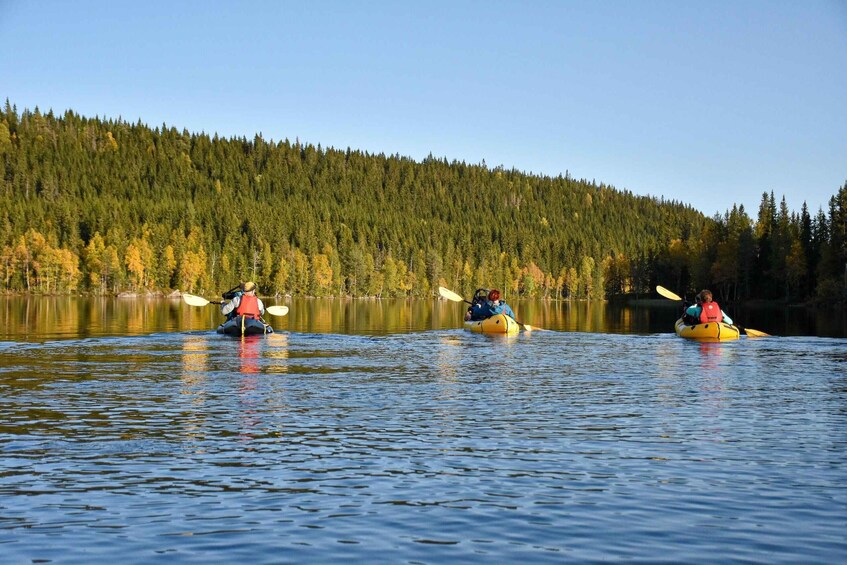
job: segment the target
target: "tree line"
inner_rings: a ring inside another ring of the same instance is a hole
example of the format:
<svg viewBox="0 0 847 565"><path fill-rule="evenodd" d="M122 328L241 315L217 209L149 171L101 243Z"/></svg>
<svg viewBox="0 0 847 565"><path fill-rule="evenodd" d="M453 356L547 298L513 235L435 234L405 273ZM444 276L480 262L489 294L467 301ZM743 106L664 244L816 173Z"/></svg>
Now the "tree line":
<svg viewBox="0 0 847 565"><path fill-rule="evenodd" d="M105 294L178 290L214 295L246 279L255 280L263 293L321 296L429 297L442 285L469 295L478 286L499 287L509 296L591 299L650 292L658 282L682 291L711 286L722 299L843 300L847 291L847 183L831 198L829 210L790 212L784 198L777 204L773 194L764 194L755 222L741 206L710 219L682 202L644 196L566 174L552 177L429 156L420 162L401 156L320 147L295 141L267 141L262 136L229 138L113 119L27 110L20 111L7 100L0 114L0 162L3 166L0 214L0 279L6 292Z"/></svg>

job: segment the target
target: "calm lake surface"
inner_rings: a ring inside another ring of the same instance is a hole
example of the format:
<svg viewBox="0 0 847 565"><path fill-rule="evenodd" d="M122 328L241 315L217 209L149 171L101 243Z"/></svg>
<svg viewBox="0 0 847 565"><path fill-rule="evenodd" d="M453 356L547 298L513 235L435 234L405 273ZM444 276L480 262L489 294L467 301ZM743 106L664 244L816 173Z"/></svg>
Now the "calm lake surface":
<svg viewBox="0 0 847 565"><path fill-rule="evenodd" d="M241 340L213 333L220 320L214 306L194 309L176 300L95 300L64 298L3 298L0 311L0 563L308 563L360 561L417 563L642 561L653 562L837 563L847 560L847 356L843 319L821 319L799 310L730 311L740 324L782 336L712 344L686 341L671 333L678 308L660 303L629 308L602 304L515 303L521 321L549 329L506 338L468 333L461 329L462 305L443 301L291 300L289 316L272 319L277 334Z"/></svg>

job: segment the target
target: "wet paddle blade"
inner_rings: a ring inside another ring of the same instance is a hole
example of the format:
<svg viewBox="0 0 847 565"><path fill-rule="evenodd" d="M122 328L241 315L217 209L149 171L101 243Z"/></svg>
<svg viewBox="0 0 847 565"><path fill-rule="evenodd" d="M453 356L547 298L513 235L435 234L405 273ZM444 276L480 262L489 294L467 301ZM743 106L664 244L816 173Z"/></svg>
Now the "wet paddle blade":
<svg viewBox="0 0 847 565"><path fill-rule="evenodd" d="M656 287L657 293L666 298L676 301L682 301L681 297L669 290L660 285Z"/></svg>
<svg viewBox="0 0 847 565"><path fill-rule="evenodd" d="M444 298L456 302L465 302L465 299L456 293L444 287L439 287L439 294Z"/></svg>
<svg viewBox="0 0 847 565"><path fill-rule="evenodd" d="M209 304L209 301L201 297L186 293L182 295L183 300L188 304L192 306L205 306Z"/></svg>
<svg viewBox="0 0 847 565"><path fill-rule="evenodd" d="M289 311L289 306L271 306L266 308L265 312L271 315L276 316L285 316Z"/></svg>
<svg viewBox="0 0 847 565"><path fill-rule="evenodd" d="M745 333L750 337L772 337L771 335L764 332L748 328L744 328Z"/></svg>

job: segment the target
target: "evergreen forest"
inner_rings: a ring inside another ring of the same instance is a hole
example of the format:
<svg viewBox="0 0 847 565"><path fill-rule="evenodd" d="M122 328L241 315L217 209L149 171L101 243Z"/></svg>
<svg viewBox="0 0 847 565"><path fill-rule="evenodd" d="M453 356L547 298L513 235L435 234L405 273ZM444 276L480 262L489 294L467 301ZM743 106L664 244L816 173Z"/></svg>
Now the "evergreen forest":
<svg viewBox="0 0 847 565"><path fill-rule="evenodd" d="M25 110L20 112L7 100L0 114L0 160L2 175L0 218L0 275L4 292L117 294L181 291L213 296L246 280L255 280L264 295L432 297L442 285L468 296L478 286L502 288L505 298L599 299L651 293L657 283L682 293L710 287L719 300L844 301L847 296L847 183L835 190L827 210L791 212L784 198L764 193L754 220L742 206L709 218L684 203L645 196L568 175L552 177L429 156L420 162L406 157L328 148L292 141L221 137L105 118Z"/></svg>

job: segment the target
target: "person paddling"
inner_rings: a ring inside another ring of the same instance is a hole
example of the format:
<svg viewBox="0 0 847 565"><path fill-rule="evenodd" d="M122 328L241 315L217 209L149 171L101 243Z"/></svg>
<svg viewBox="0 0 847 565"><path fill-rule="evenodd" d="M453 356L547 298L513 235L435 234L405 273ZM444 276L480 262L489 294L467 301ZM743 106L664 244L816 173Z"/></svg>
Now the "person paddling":
<svg viewBox="0 0 847 565"><path fill-rule="evenodd" d="M504 301L500 300L501 296L500 291L495 288L488 293L488 301L482 306L481 313L485 319L486 318L500 314L504 314L509 316L514 319L515 315L510 306Z"/></svg>
<svg viewBox="0 0 847 565"><path fill-rule="evenodd" d="M256 295L256 286L254 282L249 281L242 284L242 293L236 295L228 302L221 305L221 313L229 318L231 313L237 316L242 316L255 319L261 319L265 311L264 303Z"/></svg>
<svg viewBox="0 0 847 565"><path fill-rule="evenodd" d="M464 319L467 321L476 321L484 319L486 316L482 313L488 299L489 290L480 287L475 293L472 299L471 305L467 310Z"/></svg>
<svg viewBox="0 0 847 565"><path fill-rule="evenodd" d="M731 325L733 324L733 320L723 312L717 302L714 301L711 291L704 289L695 298L695 305L688 307L685 311L685 322L692 325L697 324L704 324L714 322L721 322Z"/></svg>

